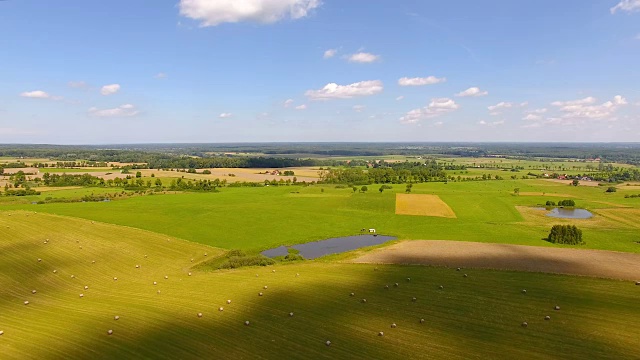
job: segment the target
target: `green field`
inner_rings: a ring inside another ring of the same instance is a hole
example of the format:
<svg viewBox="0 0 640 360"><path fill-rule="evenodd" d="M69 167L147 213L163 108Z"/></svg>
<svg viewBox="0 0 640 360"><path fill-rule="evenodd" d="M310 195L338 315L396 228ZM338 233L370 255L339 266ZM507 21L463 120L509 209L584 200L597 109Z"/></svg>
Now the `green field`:
<svg viewBox="0 0 640 360"><path fill-rule="evenodd" d="M144 196L103 203L82 203L31 205L28 198L22 204L3 206L3 209L23 209L78 217L144 229L226 249L262 250L281 245L288 245L359 233L361 228L376 228L380 233L397 236L401 239L429 239L474 241L546 246L554 246L543 240L552 225L558 223L576 224L585 231L586 248L640 252L640 222L625 220L630 214L626 208L640 209L639 199L624 199L624 185L618 193L606 194L603 187L574 187L542 180L507 180L501 181L433 183L415 184L413 193L436 194L452 208L457 219L395 215L395 192L403 192L404 185L395 185L394 189L381 193L372 185L368 193L354 193L349 189L338 189L329 186L246 188L224 188L218 193L190 193ZM523 216L516 206L529 207L544 203L548 200L558 201L568 196L575 200L578 206L594 211L595 218L587 220L563 220L531 215ZM522 194L539 194L534 196L513 196L513 188L519 188Z"/></svg>
<svg viewBox="0 0 640 360"><path fill-rule="evenodd" d="M333 263L313 262L229 271L199 272L191 266L219 254L219 250L150 232L84 220L20 211L1 211L0 216L0 288L0 353L3 359L39 358L56 359L87 358L344 358L576 358L637 358L638 327L628 325L640 322L637 288L628 282L528 273L468 270L468 279L453 269L410 266L377 266ZM400 284L385 291L384 284ZM552 310L555 305L561 305L561 311Z"/></svg>

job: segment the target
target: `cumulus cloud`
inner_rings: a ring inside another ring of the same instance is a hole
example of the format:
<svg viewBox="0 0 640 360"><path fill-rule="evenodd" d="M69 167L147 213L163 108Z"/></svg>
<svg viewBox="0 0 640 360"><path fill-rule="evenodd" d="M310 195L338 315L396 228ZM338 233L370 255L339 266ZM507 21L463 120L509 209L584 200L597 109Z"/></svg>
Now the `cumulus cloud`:
<svg viewBox="0 0 640 360"><path fill-rule="evenodd" d="M323 57L324 59L328 59L334 57L337 53L337 49L329 49L324 52Z"/></svg>
<svg viewBox="0 0 640 360"><path fill-rule="evenodd" d="M435 118L440 116L457 110L459 106L454 100L447 98L433 98L428 106L421 108L412 110L408 112L402 117L399 119L402 124L414 124L419 122L422 120Z"/></svg>
<svg viewBox="0 0 640 360"><path fill-rule="evenodd" d="M101 88L101 94L105 96L111 95L117 93L120 89L121 88L119 84L113 84L109 85L106 85Z"/></svg>
<svg viewBox="0 0 640 360"><path fill-rule="evenodd" d="M70 81L69 83L68 81L68 86L72 88L82 89L88 87L88 85L86 82L82 81Z"/></svg>
<svg viewBox="0 0 640 360"><path fill-rule="evenodd" d="M529 113L531 114L527 114L524 118L523 116L523 120L530 121L534 121L541 120L542 118L542 116L540 115Z"/></svg>
<svg viewBox="0 0 640 360"><path fill-rule="evenodd" d="M398 80L398 84L401 86L422 86L435 84L439 83L446 82L446 78L442 77L443 78L438 78L434 76L422 77L424 78L417 77L413 78L403 77Z"/></svg>
<svg viewBox="0 0 640 360"><path fill-rule="evenodd" d="M305 110L307 109L307 105L305 104L301 104L303 105L296 106L295 109L298 110Z"/></svg>
<svg viewBox="0 0 640 360"><path fill-rule="evenodd" d="M288 99L283 102L283 107L288 108L294 103L294 100L292 99Z"/></svg>
<svg viewBox="0 0 640 360"><path fill-rule="evenodd" d="M622 95L616 95L613 99L598 105L594 105L596 99L592 97L571 101L557 101L552 103L553 106L559 107L559 112L560 110L563 114L560 119L568 120L569 123L576 120L594 119L615 120L614 114L620 107L628 104L627 100Z"/></svg>
<svg viewBox="0 0 640 360"><path fill-rule="evenodd" d="M480 121L478 124L483 126L494 127L502 125L506 124L504 120L500 120L491 122L488 122L484 120Z"/></svg>
<svg viewBox="0 0 640 360"><path fill-rule="evenodd" d="M153 77L155 78L158 79L165 79L169 76L165 73L161 72L157 74Z"/></svg>
<svg viewBox="0 0 640 360"><path fill-rule="evenodd" d="M46 92L41 90L34 90L36 91L31 91L23 92L19 95L22 97L38 99L54 99L54 96L53 96Z"/></svg>
<svg viewBox="0 0 640 360"><path fill-rule="evenodd" d="M231 113L222 113L217 117L222 118L229 118L233 116L233 114Z"/></svg>
<svg viewBox="0 0 640 360"><path fill-rule="evenodd" d="M505 109L510 108L514 106L513 103L507 102L501 102L497 104L490 106L487 107L489 111L494 112L496 112Z"/></svg>
<svg viewBox="0 0 640 360"><path fill-rule="evenodd" d="M367 107L363 105L356 105L351 108L356 112L361 112Z"/></svg>
<svg viewBox="0 0 640 360"><path fill-rule="evenodd" d="M339 85L335 83L330 83L326 85L321 89L317 90L309 90L304 93L309 98L313 100L345 99L363 96L368 96L377 94L383 91L383 83L378 80L371 80L369 81L364 81L346 85Z"/></svg>
<svg viewBox="0 0 640 360"><path fill-rule="evenodd" d="M618 11L633 12L640 11L640 0L621 0L618 4L611 8L610 9L611 14L615 14Z"/></svg>
<svg viewBox="0 0 640 360"><path fill-rule="evenodd" d="M125 104L116 108L108 109L99 109L95 107L88 109L88 115L96 117L131 117L139 114L139 112L134 105L129 104Z"/></svg>
<svg viewBox="0 0 640 360"><path fill-rule="evenodd" d="M179 7L180 15L199 21L201 27L216 26L223 23L234 23L246 21L267 24L274 23L286 18L295 19L303 18L309 15L312 10L317 8L322 4L321 0L180 0Z"/></svg>
<svg viewBox="0 0 640 360"><path fill-rule="evenodd" d="M400 101L404 99L404 96L398 96L397 98L396 96L396 101Z"/></svg>
<svg viewBox="0 0 640 360"><path fill-rule="evenodd" d="M360 52L347 56L347 60L350 62L357 63L372 63L378 61L380 58L380 56L369 53L364 52Z"/></svg>
<svg viewBox="0 0 640 360"><path fill-rule="evenodd" d="M534 114L543 114L547 112L549 110L546 108L538 108L540 109L535 109L527 111L527 113Z"/></svg>
<svg viewBox="0 0 640 360"><path fill-rule="evenodd" d="M461 97L477 97L484 96L488 95L488 91L483 91L481 90L477 87L471 87L469 88L456 94L456 96Z"/></svg>

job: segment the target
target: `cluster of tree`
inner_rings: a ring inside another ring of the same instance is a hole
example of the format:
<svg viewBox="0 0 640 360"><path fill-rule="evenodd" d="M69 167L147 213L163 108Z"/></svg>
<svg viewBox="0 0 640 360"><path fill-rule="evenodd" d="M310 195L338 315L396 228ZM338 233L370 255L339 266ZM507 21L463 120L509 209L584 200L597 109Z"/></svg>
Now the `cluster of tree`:
<svg viewBox="0 0 640 360"><path fill-rule="evenodd" d="M579 245L584 243L582 235L582 231L574 225L554 225L549 233L548 240L552 243L574 245Z"/></svg>
<svg viewBox="0 0 640 360"><path fill-rule="evenodd" d="M105 181L101 178L92 176L88 174L83 174L79 175L73 174L61 174L63 175L56 174L44 173L42 177L42 181L45 186L61 187L72 186L93 186L104 185Z"/></svg>
<svg viewBox="0 0 640 360"><path fill-rule="evenodd" d="M5 188L4 195L7 196L24 196L35 195L39 195L42 193L41 192L34 190L27 186L26 188L20 189L9 189L6 185Z"/></svg>
<svg viewBox="0 0 640 360"><path fill-rule="evenodd" d="M169 187L169 189L174 191L178 190L183 191L196 191L215 192L220 187L224 187L227 183L226 179L221 180L217 178L214 180L207 179L199 180L184 180L181 178L172 181Z"/></svg>
<svg viewBox="0 0 640 360"><path fill-rule="evenodd" d="M576 201L568 199L570 200L562 200L557 203L557 205L554 201L550 201L550 200L546 202L546 206L556 206L571 207L575 207L575 202Z"/></svg>
<svg viewBox="0 0 640 360"><path fill-rule="evenodd" d="M331 183L354 184L360 185L365 184L395 184L411 182L447 181L447 175L443 168L434 160L423 162L387 163L386 167L376 167L367 169L347 168L330 169L320 172L320 182L325 183Z"/></svg>
<svg viewBox="0 0 640 360"><path fill-rule="evenodd" d="M623 197L628 198L640 198L640 194L625 194L625 196Z"/></svg>
<svg viewBox="0 0 640 360"><path fill-rule="evenodd" d="M184 156L182 157L164 158L160 157L151 159L148 164L148 168L163 169L172 168L185 169L208 168L282 168L312 166L324 166L336 164L334 161L329 161L314 159L280 158L273 157L217 156L198 158ZM338 164L347 164L344 161Z"/></svg>

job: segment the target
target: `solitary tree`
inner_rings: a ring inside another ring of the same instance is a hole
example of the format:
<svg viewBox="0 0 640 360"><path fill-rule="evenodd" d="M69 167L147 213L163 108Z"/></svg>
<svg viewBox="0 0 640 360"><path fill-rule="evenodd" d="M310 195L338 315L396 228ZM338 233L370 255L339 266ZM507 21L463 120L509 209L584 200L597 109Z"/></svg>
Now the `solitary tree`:
<svg viewBox="0 0 640 360"><path fill-rule="evenodd" d="M139 171L137 171L135 176L137 177L135 178L140 178L142 177L142 173Z"/></svg>
<svg viewBox="0 0 640 360"><path fill-rule="evenodd" d="M519 188L515 188L513 193L515 193L513 194L517 196L518 194L519 196L520 190Z"/></svg>
<svg viewBox="0 0 640 360"><path fill-rule="evenodd" d="M366 193L368 191L368 187L363 185L360 190L362 191L360 192Z"/></svg>
<svg viewBox="0 0 640 360"><path fill-rule="evenodd" d="M414 184L407 184L406 187L406 193L411 193L413 185Z"/></svg>
<svg viewBox="0 0 640 360"><path fill-rule="evenodd" d="M354 193L357 191L357 187L355 186L353 186L352 189Z"/></svg>

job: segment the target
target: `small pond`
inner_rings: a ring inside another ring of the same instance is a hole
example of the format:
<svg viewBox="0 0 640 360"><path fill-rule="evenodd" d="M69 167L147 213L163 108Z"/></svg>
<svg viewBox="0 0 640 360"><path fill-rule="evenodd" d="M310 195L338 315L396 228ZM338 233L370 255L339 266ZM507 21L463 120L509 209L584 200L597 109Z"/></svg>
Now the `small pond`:
<svg viewBox="0 0 640 360"><path fill-rule="evenodd" d="M382 244L389 241L397 239L395 237L379 235L378 236L370 235L358 235L354 236L335 238L291 246L293 248L300 251L300 254L306 259L314 259L325 255L341 253L364 247ZM282 246L280 247L264 251L262 254L268 257L286 256L288 253L288 247Z"/></svg>
<svg viewBox="0 0 640 360"><path fill-rule="evenodd" d="M551 209L546 215L550 217L558 218L577 219L588 219L594 216L593 214L587 210L583 209L569 208L556 208ZM541 210L549 210L549 209L542 207Z"/></svg>

